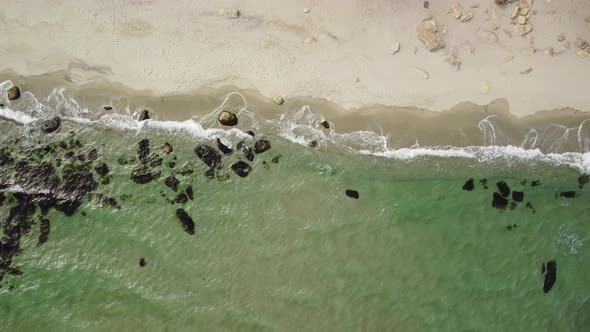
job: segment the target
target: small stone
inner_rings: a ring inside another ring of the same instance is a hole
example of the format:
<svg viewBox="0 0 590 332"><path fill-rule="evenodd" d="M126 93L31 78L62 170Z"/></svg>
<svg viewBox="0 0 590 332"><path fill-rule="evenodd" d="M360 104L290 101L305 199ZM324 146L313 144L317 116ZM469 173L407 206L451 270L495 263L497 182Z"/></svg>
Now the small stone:
<svg viewBox="0 0 590 332"><path fill-rule="evenodd" d="M503 210L504 209L507 207L508 203L507 199L503 197L499 193L495 192L494 191L493 196L492 207L494 208Z"/></svg>
<svg viewBox="0 0 590 332"><path fill-rule="evenodd" d="M263 153L271 148L271 144L270 141L266 140L260 140L256 142L254 146L254 152L257 154Z"/></svg>
<svg viewBox="0 0 590 332"><path fill-rule="evenodd" d="M544 50L544 54L549 56L553 56L555 55L555 51L554 51L553 47L549 47Z"/></svg>
<svg viewBox="0 0 590 332"><path fill-rule="evenodd" d="M330 123L327 121L325 120L320 123L320 124L323 128L328 129L330 129Z"/></svg>
<svg viewBox="0 0 590 332"><path fill-rule="evenodd" d="M555 260L550 260L552 261L547 262L543 288L544 293L548 293L553 287L556 281L556 269L557 269Z"/></svg>
<svg viewBox="0 0 590 332"><path fill-rule="evenodd" d="M140 258L140 259L139 263L140 267L144 267L148 264L147 263L145 259L146 258Z"/></svg>
<svg viewBox="0 0 590 332"><path fill-rule="evenodd" d="M526 23L527 19L524 15L519 15L517 19L518 24L524 25Z"/></svg>
<svg viewBox="0 0 590 332"><path fill-rule="evenodd" d="M503 60L503 62L506 62L504 63L514 60L514 56L510 55L508 56L506 56Z"/></svg>
<svg viewBox="0 0 590 332"><path fill-rule="evenodd" d="M109 105L105 105L101 108L105 111L112 111L113 109L113 107Z"/></svg>
<svg viewBox="0 0 590 332"><path fill-rule="evenodd" d="M524 194L523 192L513 191L512 194L512 199L516 202L522 202L524 198Z"/></svg>
<svg viewBox="0 0 590 332"><path fill-rule="evenodd" d="M227 8L221 9L219 13L223 16L227 18L236 19L240 17L241 16L241 12L237 8L233 7L229 7Z"/></svg>
<svg viewBox="0 0 590 332"><path fill-rule="evenodd" d="M56 116L49 119L43 121L42 128L45 133L51 133L56 131L60 128L61 124L61 120L60 117Z"/></svg>
<svg viewBox="0 0 590 332"><path fill-rule="evenodd" d="M165 185L174 191L177 191L180 183L179 180L172 176L165 178Z"/></svg>
<svg viewBox="0 0 590 332"><path fill-rule="evenodd" d="M272 99L276 104L281 105L284 103L284 99L281 96L275 95L272 98Z"/></svg>
<svg viewBox="0 0 590 332"><path fill-rule="evenodd" d="M359 199L360 196L359 195L358 191L354 190L347 189L345 192L346 196L347 196L354 199Z"/></svg>
<svg viewBox="0 0 590 332"><path fill-rule="evenodd" d="M219 123L226 126L234 126L238 124L238 119L236 115L230 112L226 111L223 111L219 114L218 119Z"/></svg>
<svg viewBox="0 0 590 332"><path fill-rule="evenodd" d="M18 86L12 86L11 88L7 90L7 94L8 100L15 100L21 97L19 96L21 95L20 90Z"/></svg>
<svg viewBox="0 0 590 332"><path fill-rule="evenodd" d="M529 68L525 70L520 72L521 75L526 75L532 72L533 70L533 68Z"/></svg>
<svg viewBox="0 0 590 332"><path fill-rule="evenodd" d="M175 197L174 202L178 204L183 204L187 202L188 202L188 196L184 193L180 193Z"/></svg>
<svg viewBox="0 0 590 332"><path fill-rule="evenodd" d="M391 55L395 55L398 51L399 53L400 47L400 43L396 41L397 42L394 42L391 46Z"/></svg>
<svg viewBox="0 0 590 332"><path fill-rule="evenodd" d="M193 235L195 234L195 225L192 219L184 209L177 209L176 212L176 216L177 218L181 223L184 229L188 234Z"/></svg>
<svg viewBox="0 0 590 332"><path fill-rule="evenodd" d="M561 33L557 36L557 40L560 42L563 42L566 38L566 36L562 33Z"/></svg>
<svg viewBox="0 0 590 332"><path fill-rule="evenodd" d="M145 109L141 111L138 118L138 121L144 121L150 119L149 112L147 109Z"/></svg>
<svg viewBox="0 0 590 332"><path fill-rule="evenodd" d="M310 11L310 9L306 7L303 8L303 13L308 14Z"/></svg>
<svg viewBox="0 0 590 332"><path fill-rule="evenodd" d="M238 175L241 177L245 177L249 175L251 171L251 166L246 163L242 161L239 161L231 165L231 169Z"/></svg>
<svg viewBox="0 0 590 332"><path fill-rule="evenodd" d="M472 179L468 179L470 180L467 180L462 188L464 190L468 191L472 191L474 188L474 180Z"/></svg>
<svg viewBox="0 0 590 332"><path fill-rule="evenodd" d="M167 155L173 152L173 148L171 144L167 143L165 143L162 148L162 153Z"/></svg>
<svg viewBox="0 0 590 332"><path fill-rule="evenodd" d="M574 191L564 191L566 192L561 192L559 196L561 197L568 198L575 198L576 196L576 192Z"/></svg>
<svg viewBox="0 0 590 332"><path fill-rule="evenodd" d="M422 41L429 51L434 51L441 48L444 48L445 45L443 40L441 37L436 24L433 20L428 20L420 23L416 29L417 34L417 38Z"/></svg>

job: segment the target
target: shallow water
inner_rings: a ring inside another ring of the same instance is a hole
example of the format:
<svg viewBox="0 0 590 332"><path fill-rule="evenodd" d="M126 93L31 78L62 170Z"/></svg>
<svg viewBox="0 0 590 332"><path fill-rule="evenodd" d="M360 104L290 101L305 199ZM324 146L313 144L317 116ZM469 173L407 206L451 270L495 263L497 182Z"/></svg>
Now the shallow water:
<svg viewBox="0 0 590 332"><path fill-rule="evenodd" d="M25 158L30 148L78 138L83 146L74 148L76 154L97 149L99 159L88 164L107 163L112 177L109 184L100 184L95 192L115 198L121 209L106 206L90 195L72 217L51 209L46 217L52 222L48 241L38 247L40 210L31 218L36 221L30 234L22 237L21 251L11 262L23 275L4 275L0 290L0 326L7 331L67 330L106 331L181 331L185 330L308 331L584 331L590 326L590 286L586 280L590 264L587 188L577 184L586 156L582 154L548 156L537 151L503 149L492 158L449 157L437 152L402 159L392 151L388 157L351 153L350 147L327 143L316 150L294 143L269 129L258 133L254 139L239 131L163 127L152 121L142 123L119 121L116 127L106 121L89 123L78 119L63 121L60 133L49 135L40 132L35 121L24 125L0 120L1 146L10 148L15 158ZM228 166L244 156L240 152L224 158L223 174L229 174L229 179L208 179L204 174L209 168L195 156L194 147L201 144L215 145L214 136L235 147L242 139L251 144L262 137L272 142L272 149L254 157L252 174L241 179ZM137 156L138 141L149 138L151 151L162 155L161 178L147 184L134 184L129 177L139 161L120 166L117 159ZM505 181L513 191L524 191L524 202L503 210L491 208L497 181ZM542 264L551 260L557 261L557 282L547 294L543 292ZM174 216L177 208L185 208L196 224L195 235L188 235ZM167 202L190 184L194 190L194 200L175 205ZM63 158L67 150L58 148L41 159L54 164L57 157ZM177 193L164 185L165 178L174 175L181 182ZM7 199L0 212L3 221L14 204ZM476 180L473 192L461 189L469 178ZM164 156L161 146L168 141L175 151ZM347 188L359 191L359 200L345 196ZM576 190L576 198L559 197L560 192ZM179 174L188 168L195 171L190 177ZM475 154L498 150L473 148ZM147 266L139 267L140 258L145 258ZM532 180L540 180L541 186L531 186ZM176 167L167 166L176 156ZM205 128L210 128L206 119L200 120ZM481 179L488 179L485 190Z"/></svg>

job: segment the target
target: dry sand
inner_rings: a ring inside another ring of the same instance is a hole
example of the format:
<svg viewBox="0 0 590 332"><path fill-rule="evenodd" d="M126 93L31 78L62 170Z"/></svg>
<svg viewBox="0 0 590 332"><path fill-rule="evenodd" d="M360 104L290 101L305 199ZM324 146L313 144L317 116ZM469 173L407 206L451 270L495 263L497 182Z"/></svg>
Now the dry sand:
<svg viewBox="0 0 590 332"><path fill-rule="evenodd" d="M301 96L324 98L347 107L377 104L419 107L440 111L465 100L486 104L498 98L507 98L513 114L521 116L541 110L568 107L590 111L590 94L586 82L590 76L590 61L577 56L573 42L578 36L590 41L590 28L583 20L590 15L590 0L535 0L530 21L535 27L526 37L509 36L502 31L512 28L509 17L513 6L499 7L491 0L460 0L465 13L471 11L474 19L463 23L447 13L454 1L431 0L429 9L424 9L423 1L413 0L292 0L192 1L146 0L78 0L46 1L24 0L10 3L0 10L0 25L4 34L0 53L0 71L11 70L22 75L35 75L65 70L65 78L79 85L104 80L120 83L133 89L159 94L182 94L198 89L230 86L259 90L265 97L277 94L290 98ZM445 49L429 52L416 37L416 27L426 15L431 15L444 33ZM442 57L449 54L458 57L462 62L459 70L443 61ZM556 38L562 32L572 45L569 50ZM521 52L532 43L538 51L528 56ZM391 44L400 42L400 51L391 55ZM543 50L552 46L557 54L553 56L544 54ZM237 8L240 13L239 18L230 18L233 12L226 8ZM429 72L427 81L418 69ZM483 84L489 87L488 94L481 91ZM523 76L528 67L534 70ZM504 62L510 55L514 60Z"/></svg>

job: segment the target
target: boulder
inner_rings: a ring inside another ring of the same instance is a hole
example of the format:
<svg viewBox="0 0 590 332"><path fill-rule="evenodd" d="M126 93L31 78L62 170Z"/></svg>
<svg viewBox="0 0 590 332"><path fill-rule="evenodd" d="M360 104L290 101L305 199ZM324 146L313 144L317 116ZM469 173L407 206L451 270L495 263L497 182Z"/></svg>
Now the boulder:
<svg viewBox="0 0 590 332"><path fill-rule="evenodd" d="M327 121L325 120L320 123L320 124L323 128L328 129L330 129L330 123Z"/></svg>
<svg viewBox="0 0 590 332"><path fill-rule="evenodd" d="M228 156L232 154L233 152L233 150L224 144L223 143L218 137L216 140L219 150L225 155Z"/></svg>
<svg viewBox="0 0 590 332"><path fill-rule="evenodd" d="M177 209L176 211L176 215L177 219L182 223L183 228L188 234L193 235L195 234L195 225L192 219L184 209Z"/></svg>
<svg viewBox="0 0 590 332"><path fill-rule="evenodd" d="M512 193L512 197L513 201L518 202L522 202L524 198L524 193L522 192L517 191L513 191Z"/></svg>
<svg viewBox="0 0 590 332"><path fill-rule="evenodd" d="M20 90L18 86L12 86L11 88L7 90L7 96L9 100L15 100L20 98Z"/></svg>
<svg viewBox="0 0 590 332"><path fill-rule="evenodd" d="M175 197L174 202L178 204L183 204L187 202L188 202L188 196L184 193L180 193Z"/></svg>
<svg viewBox="0 0 590 332"><path fill-rule="evenodd" d="M354 199L359 199L360 196L359 195L358 191L349 189L348 188L345 192L346 196L347 196Z"/></svg>
<svg viewBox="0 0 590 332"><path fill-rule="evenodd" d="M508 197L510 194L510 189L508 185L503 181L499 181L501 182L497 182L497 186L499 190L499 191L503 197Z"/></svg>
<svg viewBox="0 0 590 332"><path fill-rule="evenodd" d="M91 161L96 161L98 157L98 153L96 149L92 149L89 153L88 156L88 160Z"/></svg>
<svg viewBox="0 0 590 332"><path fill-rule="evenodd" d="M96 173L100 175L101 176L106 176L109 172L110 171L108 165L105 163L100 163L96 165L95 168Z"/></svg>
<svg viewBox="0 0 590 332"><path fill-rule="evenodd" d="M470 180L467 180L462 188L464 190L468 191L472 191L474 188L474 180L472 179L468 179Z"/></svg>
<svg viewBox="0 0 590 332"><path fill-rule="evenodd" d="M168 177L167 177L164 182L166 186L173 190L173 191L177 191L180 183L179 180L172 176Z"/></svg>
<svg viewBox="0 0 590 332"><path fill-rule="evenodd" d="M555 260L550 260L552 261L547 262L543 288L544 293L548 293L553 287L556 281L556 272L557 268Z"/></svg>
<svg viewBox="0 0 590 332"><path fill-rule="evenodd" d="M416 29L418 39L423 42L429 51L434 51L441 48L444 48L445 45L443 40L441 37L436 24L433 20L427 20L421 22Z"/></svg>
<svg viewBox="0 0 590 332"><path fill-rule="evenodd" d="M60 128L61 124L61 119L57 116L55 116L51 118L43 121L42 128L42 130L46 133L51 133L56 131Z"/></svg>
<svg viewBox="0 0 590 332"><path fill-rule="evenodd" d="M194 150L198 158L210 168L221 168L222 166L221 158L222 158L221 154L211 147L206 145L199 145Z"/></svg>
<svg viewBox="0 0 590 332"><path fill-rule="evenodd" d="M508 200L505 198L500 194L496 192L494 192L493 195L492 207L497 209L501 209L502 210L506 208L508 204Z"/></svg>
<svg viewBox="0 0 590 332"><path fill-rule="evenodd" d="M225 126L234 126L238 124L238 119L236 115L230 112L226 111L223 111L218 115L218 119L219 123Z"/></svg>
<svg viewBox="0 0 590 332"><path fill-rule="evenodd" d="M260 140L256 142L254 146L254 152L257 154L263 153L271 148L271 144L270 141L266 140Z"/></svg>
<svg viewBox="0 0 590 332"><path fill-rule="evenodd" d="M146 258L140 258L140 259L139 263L140 267L144 267L148 264L147 263L145 259Z"/></svg>
<svg viewBox="0 0 590 332"><path fill-rule="evenodd" d="M238 175L241 177L245 177L249 175L251 171L251 166L246 163L242 161L239 161L231 165L231 169Z"/></svg>

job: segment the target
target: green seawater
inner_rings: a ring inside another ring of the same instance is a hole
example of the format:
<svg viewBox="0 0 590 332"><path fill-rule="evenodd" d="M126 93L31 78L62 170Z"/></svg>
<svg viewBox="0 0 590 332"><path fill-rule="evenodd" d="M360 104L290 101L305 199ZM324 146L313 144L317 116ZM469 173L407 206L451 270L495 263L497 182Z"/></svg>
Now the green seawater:
<svg viewBox="0 0 590 332"><path fill-rule="evenodd" d="M586 331L590 330L590 251L586 242L590 234L588 188L578 188L578 170L539 163L497 161L485 163L463 158L422 157L408 161L352 154L338 149L311 149L268 134L272 149L255 157L252 174L241 179L228 168L237 155L223 159L229 180L206 179L207 168L192 151L197 144L215 144L183 131L142 130L134 132L65 123L59 135L24 135L25 129L5 122L0 143L10 145L11 138L20 137L26 146L60 141L73 129L84 146L76 151L98 150L99 160L108 163L113 178L109 184L99 186L99 192L117 199L122 209L107 208L88 198L73 217L50 211L51 231L47 243L37 247L39 224L23 240L21 253L12 261L24 274L3 276L0 291L0 331ZM117 158L135 156L139 140L149 138L152 152L159 152L165 141L173 145L174 153L163 157L162 176L156 182L140 185L129 180L134 164L118 165ZM498 181L505 181L512 190L523 191L526 198L513 209L492 209L492 196ZM159 192L172 199L177 194L164 185L164 179L172 174L180 180L179 191L192 184L196 198L184 204L170 204ZM557 282L547 294L543 292L542 264L550 260L557 261ZM194 237L185 232L173 214L179 206L187 210L197 226ZM572 199L558 197L558 192L575 189L577 196ZM468 178L476 180L473 192L461 189ZM359 191L359 200L345 196L347 188ZM11 206L0 207L0 217L5 219ZM187 168L195 171L191 176L178 175ZM531 187L531 180L541 180L541 186ZM176 168L166 166L176 156ZM488 189L478 182L486 178ZM148 265L139 267L142 256ZM280 155L279 164L270 161ZM531 202L535 212L524 205Z"/></svg>

